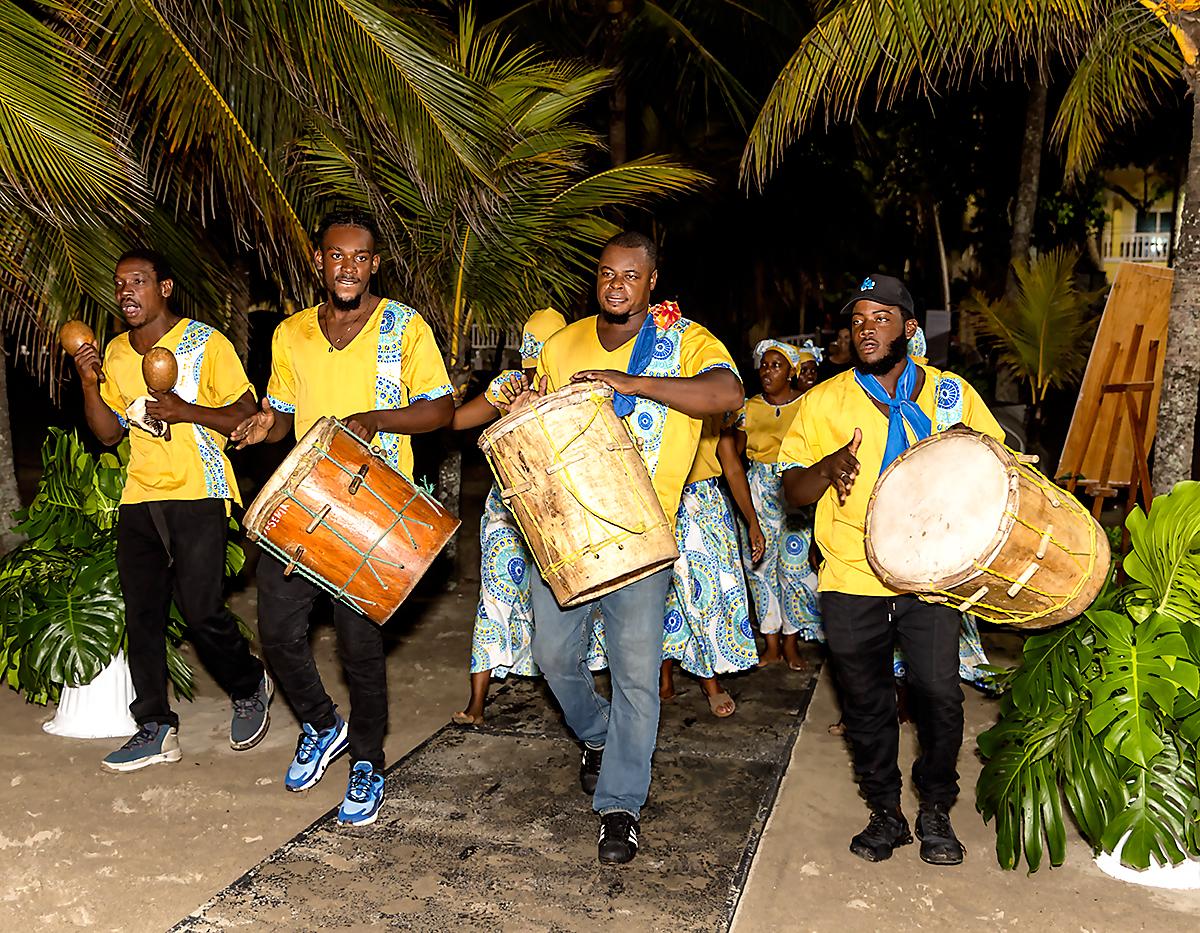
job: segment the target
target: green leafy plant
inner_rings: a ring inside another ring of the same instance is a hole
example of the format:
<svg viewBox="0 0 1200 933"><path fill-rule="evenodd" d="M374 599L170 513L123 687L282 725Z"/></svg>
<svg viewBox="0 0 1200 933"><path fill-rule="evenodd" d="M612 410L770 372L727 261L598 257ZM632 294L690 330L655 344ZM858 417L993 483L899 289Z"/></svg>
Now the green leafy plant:
<svg viewBox="0 0 1200 933"><path fill-rule="evenodd" d="M1148 514L1136 509L1127 520L1132 548L1123 565L1131 582L1122 588L1106 590L1083 617L1025 641L1022 664L998 678L1006 687L999 722L977 740L985 765L977 785L977 809L996 826L999 865L1012 870L1023 858L1033 872L1047 855L1052 866L1062 865L1065 855L1067 813L1095 852L1120 850L1123 864L1139 869L1200 855L1200 605L1200 483L1184 482L1154 501Z"/></svg>
<svg viewBox="0 0 1200 933"><path fill-rule="evenodd" d="M32 702L43 704L57 698L61 687L87 684L126 646L125 617L116 561L116 518L128 460L128 442L98 458L88 452L75 434L51 427L42 449L43 474L32 504L15 514L26 542L0 559L0 677ZM193 685L192 671L179 650L184 634L184 622L173 606L167 633L168 674L178 694L191 699ZM226 573L236 575L245 559L240 547L231 542L227 548Z"/></svg>

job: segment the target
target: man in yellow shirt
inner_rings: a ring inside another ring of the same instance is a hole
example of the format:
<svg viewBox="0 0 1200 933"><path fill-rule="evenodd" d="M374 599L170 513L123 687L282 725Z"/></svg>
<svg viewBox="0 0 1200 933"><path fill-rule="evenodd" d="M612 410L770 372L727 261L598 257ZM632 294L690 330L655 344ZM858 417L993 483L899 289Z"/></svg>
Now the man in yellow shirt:
<svg viewBox="0 0 1200 933"><path fill-rule="evenodd" d="M97 347L85 343L73 357L82 384L86 421L98 440L109 446L119 443L131 425L130 408L138 401L150 418L178 427L164 438L134 426L130 433L130 459L117 522L117 564L125 606L129 664L136 697L130 708L139 732L101 762L108 771L130 771L158 763L179 761L178 717L169 706L165 636L173 593L201 660L233 701L230 741L233 749L243 750L258 743L268 729L271 684L224 603L223 590L229 501L238 499L237 483L223 451L228 433L254 409L253 391L231 343L208 325L178 316L169 306L176 282L165 259L152 251L135 248L119 258L114 275L115 299L130 329L110 341L101 366ZM153 347L167 348L177 358L179 374L173 391L149 391L141 372L142 356Z"/></svg>
<svg viewBox="0 0 1200 933"><path fill-rule="evenodd" d="M657 281L657 249L652 240L638 233L622 233L606 243L598 264L596 294L602 312L569 325L545 341L537 366L538 392L559 390L573 381L601 380L615 389L614 405L635 438L666 516L675 520L684 485L696 455L702 418L740 408L743 389L723 345L701 326L682 317L673 302L650 308L650 294ZM533 654L563 710L566 721L584 745L580 777L584 791L593 795L593 807L601 816L599 855L601 862L620 863L631 861L638 849L639 815L647 795L659 717L658 675L663 641L663 623L670 568L630 584L595 601L562 610L536 568L531 568L531 599L534 617ZM584 656L592 611L597 604L603 609L612 686L612 704L596 692Z"/></svg>
<svg viewBox="0 0 1200 933"><path fill-rule="evenodd" d="M262 410L238 427L233 436L240 445L280 441L293 432L298 439L322 416L336 416L367 442L379 446L393 467L411 477L414 463L409 435L437 430L450 422L454 411L451 386L430 327L416 311L398 302L373 295L370 278L379 268L378 233L371 216L349 210L327 216L318 229L314 259L327 295L322 303L285 319L276 329L272 344L272 372ZM332 759L350 748L351 773L338 821L361 826L374 822L383 799L384 740L388 711L385 657L381 628L343 602L334 602L334 621L352 709L349 722L340 717L324 688L308 641L309 616L319 589L299 574L285 575L282 562L263 552L257 573L260 636L271 668L302 723L296 754L284 780L288 791L303 791L318 783Z"/></svg>
<svg viewBox="0 0 1200 933"><path fill-rule="evenodd" d="M917 329L912 300L902 281L878 274L866 278L842 311L850 320L852 368L806 392L778 455L788 502L795 507L817 503L814 536L824 557L818 583L824 629L841 691L845 730L852 743L856 775L872 813L868 826L851 841L851 851L870 861L887 859L894 848L913 841L900 807L901 777L897 762L899 735L893 669L893 649L898 646L908 659L909 697L922 748L912 774L922 802L916 824L923 859L932 864L959 864L964 856L948 817L958 792L957 758L963 734L962 694L958 674L959 613L892 590L876 577L866 560L864 526L869 497L880 472L913 441L961 424L1003 440L1003 431L972 387L960 378L917 363L908 356L907 343Z"/></svg>

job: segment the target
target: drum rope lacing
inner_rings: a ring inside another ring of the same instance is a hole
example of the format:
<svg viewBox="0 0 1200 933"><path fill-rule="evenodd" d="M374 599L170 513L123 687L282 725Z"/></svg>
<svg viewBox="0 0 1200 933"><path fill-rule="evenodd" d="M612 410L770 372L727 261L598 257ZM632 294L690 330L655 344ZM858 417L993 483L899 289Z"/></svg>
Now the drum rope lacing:
<svg viewBox="0 0 1200 933"><path fill-rule="evenodd" d="M543 568L539 559L539 568L544 575L554 575L584 556L614 544L619 545L650 530L650 526L644 523L636 529L620 521L601 514L584 501L569 472L569 466L563 466L560 472L562 485L582 509L602 523L622 530L623 534L613 535L598 543L593 538L590 523L584 523L588 543L572 552L563 554ZM600 415L608 396L597 392L592 392L587 396L593 407L590 416L562 446L555 443L536 404L533 408L533 417L552 451L551 467L564 463L563 453L590 429ZM635 494L643 514L652 511L641 494L625 460L621 457L620 462L628 487ZM509 461L493 446L493 455L505 468L503 472L514 473ZM609 424L603 418L601 422L610 442L618 442ZM505 481L496 466L492 465L497 482L502 488ZM520 492L514 498L520 499L524 492ZM633 441L626 432L626 439Z"/></svg>
<svg viewBox="0 0 1200 933"><path fill-rule="evenodd" d="M1064 506L1086 516L1090 539L1086 567L1078 552L1071 551L1052 534L1048 536L1048 542L1058 548L1082 571L1068 596L1060 597L1032 586L1028 581L1021 584L1022 588L1051 601L1051 605L1038 611L1025 613L979 600L972 604L971 612L977 607L994 613L996 617L982 616L990 621L1015 624L1028 623L1056 612L1076 599L1088 584L1096 566L1097 525L1074 498L1043 477L1041 473L1019 464L1015 468L1053 501L1059 501ZM1018 578L1006 575L974 559L973 564L976 570L1015 585L1019 583ZM942 602L961 599L961 594L939 589L920 596L928 601ZM1004 514L1036 534L1044 534L1044 530L1036 527L1016 514L1006 509Z"/></svg>
<svg viewBox="0 0 1200 933"><path fill-rule="evenodd" d="M383 532L365 552L349 539L335 526L322 520L320 524L325 527L348 548L359 556L360 560L343 585L336 584L314 569L308 567L265 537L258 542L282 559L294 564L303 575L325 586L336 597L357 608L377 605L374 601L347 593L349 586L365 566L384 589L389 588L375 568L375 563L402 570L404 566L375 555L375 550L399 524L408 537L413 550L417 548L416 540L409 527L410 523L432 530L432 524L406 514L408 509L417 499L429 497L417 488L410 499L397 509L384 500L372 487L369 480L364 480L359 488L370 493L393 517ZM327 460L348 476L355 478L358 474L330 455L327 448L314 446L321 460ZM311 518L316 519L321 510L312 510L289 489L286 493L286 499L292 501ZM347 430L338 423L338 428Z"/></svg>

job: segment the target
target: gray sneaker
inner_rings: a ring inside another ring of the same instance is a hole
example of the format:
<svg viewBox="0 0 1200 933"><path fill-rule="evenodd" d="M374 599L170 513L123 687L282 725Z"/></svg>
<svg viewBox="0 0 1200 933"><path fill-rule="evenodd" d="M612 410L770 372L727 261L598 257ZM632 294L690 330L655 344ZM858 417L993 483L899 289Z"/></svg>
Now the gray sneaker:
<svg viewBox="0 0 1200 933"><path fill-rule="evenodd" d="M233 712L230 728L230 745L235 750L246 750L258 744L267 732L270 723L269 706L274 692L273 682L265 672L256 692L248 698L232 700Z"/></svg>
<svg viewBox="0 0 1200 933"><path fill-rule="evenodd" d="M178 762L181 758L177 727L152 722L141 725L136 733L121 747L104 758L101 764L105 769L116 772L125 772L137 770L150 765Z"/></svg>

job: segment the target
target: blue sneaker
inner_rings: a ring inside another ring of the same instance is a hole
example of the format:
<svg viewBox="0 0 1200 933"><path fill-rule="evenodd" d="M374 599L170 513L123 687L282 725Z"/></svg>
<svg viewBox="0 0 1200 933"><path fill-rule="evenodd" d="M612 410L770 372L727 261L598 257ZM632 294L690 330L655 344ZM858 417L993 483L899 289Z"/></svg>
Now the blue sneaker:
<svg viewBox="0 0 1200 933"><path fill-rule="evenodd" d="M348 724L336 713L336 724L329 729L318 732L309 723L303 723L294 758L288 769L285 779L286 790L297 792L307 790L319 782L331 761L348 748Z"/></svg>
<svg viewBox="0 0 1200 933"><path fill-rule="evenodd" d="M126 741L123 746L106 756L102 761L102 766L109 771L120 772L134 771L144 767L160 763L175 763L181 759L177 728L163 723L150 722L140 725L136 734Z"/></svg>
<svg viewBox="0 0 1200 933"><path fill-rule="evenodd" d="M355 763L350 773L346 795L338 813L338 823L342 825L363 826L373 823L377 818L384 796L384 776L368 762L360 761Z"/></svg>

